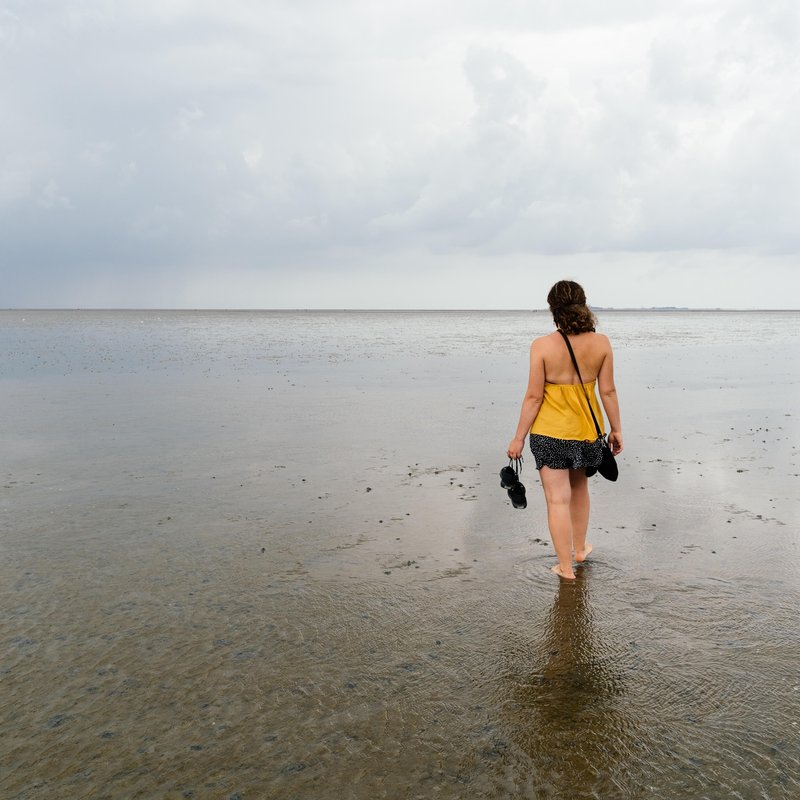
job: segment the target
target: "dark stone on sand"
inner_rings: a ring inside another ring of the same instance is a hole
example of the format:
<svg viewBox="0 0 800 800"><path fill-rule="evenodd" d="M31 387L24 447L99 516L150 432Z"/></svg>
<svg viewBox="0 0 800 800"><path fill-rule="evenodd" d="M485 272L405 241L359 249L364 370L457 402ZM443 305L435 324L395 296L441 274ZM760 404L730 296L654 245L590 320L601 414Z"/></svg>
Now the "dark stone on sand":
<svg viewBox="0 0 800 800"><path fill-rule="evenodd" d="M384 574L389 575L391 574L391 571L384 571Z"/></svg>
<svg viewBox="0 0 800 800"><path fill-rule="evenodd" d="M59 727L60 725L68 719L67 715L59 714L52 717L47 721L46 726L47 728L52 729Z"/></svg>
<svg viewBox="0 0 800 800"><path fill-rule="evenodd" d="M101 739L107 740L115 737L116 733L112 731L104 731L100 736Z"/></svg>
<svg viewBox="0 0 800 800"><path fill-rule="evenodd" d="M244 650L235 653L233 657L236 661L248 660L256 657L256 652L252 650Z"/></svg>
<svg viewBox="0 0 800 800"><path fill-rule="evenodd" d="M266 548L264 547L261 548L261 553L265 553L266 552Z"/></svg>
<svg viewBox="0 0 800 800"><path fill-rule="evenodd" d="M285 765L280 771L284 774L298 773L306 769L308 765L304 762L296 762Z"/></svg>
<svg viewBox="0 0 800 800"><path fill-rule="evenodd" d="M351 689L355 689L357 685L357 684L353 682L349 682L346 684L346 688Z"/></svg>
<svg viewBox="0 0 800 800"><path fill-rule="evenodd" d="M372 488L370 487L366 487L366 492L371 492L372 490Z"/></svg>
<svg viewBox="0 0 800 800"><path fill-rule="evenodd" d="M496 740L490 744L492 744L491 748L487 747L482 749L481 755L492 760L502 757L507 749L508 746L506 742L502 740Z"/></svg>
<svg viewBox="0 0 800 800"><path fill-rule="evenodd" d="M193 751L199 751L203 750L203 746L195 744L196 745L191 745L189 749Z"/></svg>

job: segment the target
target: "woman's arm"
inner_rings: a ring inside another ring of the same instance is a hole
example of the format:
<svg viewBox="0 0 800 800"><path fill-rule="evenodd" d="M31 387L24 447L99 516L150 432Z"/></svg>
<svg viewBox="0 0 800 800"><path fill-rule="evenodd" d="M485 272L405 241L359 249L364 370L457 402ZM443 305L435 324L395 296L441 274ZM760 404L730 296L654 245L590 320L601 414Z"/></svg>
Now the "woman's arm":
<svg viewBox="0 0 800 800"><path fill-rule="evenodd" d="M510 458L516 458L520 457L524 448L524 441L542 404L545 379L544 361L541 350L541 345L537 340L532 343L530 351L530 366L528 386L522 404L516 434L509 444L507 453Z"/></svg>
<svg viewBox="0 0 800 800"><path fill-rule="evenodd" d="M614 380L613 357L613 352L609 341L607 351L598 375L598 388L603 407L609 422L610 430L608 437L608 441L614 455L620 453L624 448L618 399Z"/></svg>

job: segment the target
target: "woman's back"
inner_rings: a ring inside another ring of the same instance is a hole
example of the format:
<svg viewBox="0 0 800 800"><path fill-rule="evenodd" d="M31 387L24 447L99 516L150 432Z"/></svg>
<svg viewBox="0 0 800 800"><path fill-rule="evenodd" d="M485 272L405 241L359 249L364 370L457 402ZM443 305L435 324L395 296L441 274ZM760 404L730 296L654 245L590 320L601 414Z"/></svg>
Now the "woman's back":
<svg viewBox="0 0 800 800"><path fill-rule="evenodd" d="M535 343L540 352L544 366L545 382L552 384L577 384L578 379L567 348L560 332L556 331L551 334L540 338ZM568 337L580 369L582 379L584 383L590 383L600 376L602 381L602 368L610 349L609 339L604 335L593 332L587 332L579 334L570 334Z"/></svg>

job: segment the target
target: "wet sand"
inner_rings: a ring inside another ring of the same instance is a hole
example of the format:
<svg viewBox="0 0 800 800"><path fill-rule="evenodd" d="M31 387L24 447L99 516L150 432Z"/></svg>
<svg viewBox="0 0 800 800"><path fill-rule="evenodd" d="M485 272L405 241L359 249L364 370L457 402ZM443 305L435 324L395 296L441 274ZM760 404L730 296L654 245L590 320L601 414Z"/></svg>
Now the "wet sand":
<svg viewBox="0 0 800 800"><path fill-rule="evenodd" d="M610 315L602 322L618 336L617 365L627 444L617 485L593 477L592 556L573 583L559 582L532 457L526 465L527 511L513 510L497 477L525 383L525 340L539 332L528 314L493 318L310 317L99 315L76 318L3 312L5 466L2 487L0 793L8 798L590 798L790 798L800 796L799 578L798 357L787 343L800 315L768 318Z"/></svg>

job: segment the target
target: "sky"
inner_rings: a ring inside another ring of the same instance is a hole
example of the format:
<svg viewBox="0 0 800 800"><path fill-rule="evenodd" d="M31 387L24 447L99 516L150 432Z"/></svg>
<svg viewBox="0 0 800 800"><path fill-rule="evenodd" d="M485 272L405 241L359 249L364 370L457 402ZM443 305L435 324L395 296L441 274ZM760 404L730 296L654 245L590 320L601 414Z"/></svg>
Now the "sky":
<svg viewBox="0 0 800 800"><path fill-rule="evenodd" d="M543 308L548 287L561 277L579 280L593 305L623 307L800 308L800 4L793 0L406 0L402 3L359 0L0 0L0 307L303 308Z"/></svg>

